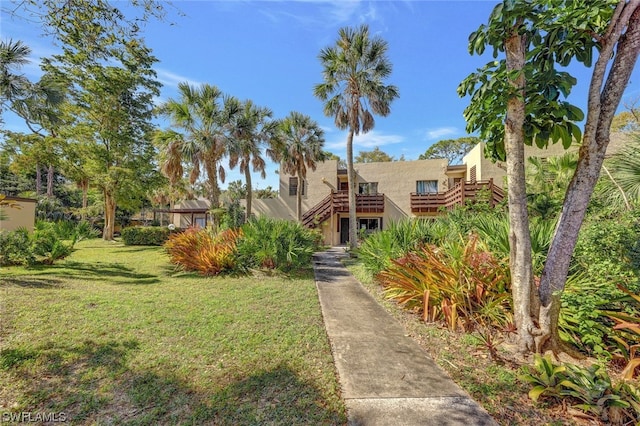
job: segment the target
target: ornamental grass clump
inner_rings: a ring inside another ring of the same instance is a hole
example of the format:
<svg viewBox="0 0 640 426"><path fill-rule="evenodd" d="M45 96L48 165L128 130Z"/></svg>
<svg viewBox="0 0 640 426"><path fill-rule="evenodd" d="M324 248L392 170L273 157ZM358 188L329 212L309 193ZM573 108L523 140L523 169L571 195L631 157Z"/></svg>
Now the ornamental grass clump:
<svg viewBox="0 0 640 426"><path fill-rule="evenodd" d="M170 257L170 261L174 264L187 271L196 271L203 275L216 275L234 270L237 266L236 257L236 248L238 239L242 234L241 230L228 229L217 233L207 229L189 228L184 232L171 235L164 246Z"/></svg>
<svg viewBox="0 0 640 426"><path fill-rule="evenodd" d="M512 323L509 292L509 274L508 267L494 257L479 240L476 234L472 234L465 240L451 241L439 246L427 245L398 259L392 261L392 265L377 276L385 288L386 297L393 299L408 308L422 311L423 319L429 322L444 321L450 329L474 330L479 326L506 326Z"/></svg>

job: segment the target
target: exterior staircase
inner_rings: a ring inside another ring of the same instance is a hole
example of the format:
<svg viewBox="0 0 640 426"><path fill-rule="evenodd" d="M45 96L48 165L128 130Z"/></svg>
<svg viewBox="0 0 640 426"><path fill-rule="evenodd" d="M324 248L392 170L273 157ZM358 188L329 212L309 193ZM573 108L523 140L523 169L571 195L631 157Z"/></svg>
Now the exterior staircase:
<svg viewBox="0 0 640 426"><path fill-rule="evenodd" d="M331 217L334 213L344 213L349 211L348 194L346 191L334 191L317 204L303 215L302 220L303 225L310 228L314 228ZM384 194L356 194L356 211L361 213L364 212L374 212L379 213L384 212Z"/></svg>

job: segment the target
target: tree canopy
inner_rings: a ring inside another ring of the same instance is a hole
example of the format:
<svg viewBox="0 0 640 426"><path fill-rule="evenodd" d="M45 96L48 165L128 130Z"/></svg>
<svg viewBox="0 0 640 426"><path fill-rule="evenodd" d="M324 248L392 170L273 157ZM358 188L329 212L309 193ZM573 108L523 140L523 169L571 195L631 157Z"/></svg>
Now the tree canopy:
<svg viewBox="0 0 640 426"><path fill-rule="evenodd" d="M461 137L463 138L441 140L430 146L424 153L419 156L418 160L431 159L447 159L450 165L461 164L463 157L474 147L479 143L479 139L476 137Z"/></svg>
<svg viewBox="0 0 640 426"><path fill-rule="evenodd" d="M369 151L360 151L354 159L354 163L363 163L384 162L388 162L395 161L394 157L381 150L377 145L373 150Z"/></svg>

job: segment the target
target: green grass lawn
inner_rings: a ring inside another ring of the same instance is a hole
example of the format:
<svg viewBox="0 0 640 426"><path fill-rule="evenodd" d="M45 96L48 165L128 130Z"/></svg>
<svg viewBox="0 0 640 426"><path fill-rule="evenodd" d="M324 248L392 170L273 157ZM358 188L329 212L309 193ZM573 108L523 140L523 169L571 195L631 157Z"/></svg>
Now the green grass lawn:
<svg viewBox="0 0 640 426"><path fill-rule="evenodd" d="M0 268L0 413L30 412L35 413L62 412L74 424L345 424L346 418L329 345L324 329L312 272L296 278L270 277L207 277L175 272L161 248L127 246L95 240L79 242L75 252L67 259L51 267Z"/></svg>

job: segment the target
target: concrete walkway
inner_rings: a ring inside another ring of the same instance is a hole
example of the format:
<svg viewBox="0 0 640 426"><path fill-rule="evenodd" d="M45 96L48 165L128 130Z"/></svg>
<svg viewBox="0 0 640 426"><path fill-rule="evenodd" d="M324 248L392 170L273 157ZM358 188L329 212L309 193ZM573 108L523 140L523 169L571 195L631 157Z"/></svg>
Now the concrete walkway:
<svg viewBox="0 0 640 426"><path fill-rule="evenodd" d="M343 248L333 248L327 251L314 254L314 271L323 315L348 413L349 425L387 425L391 426L432 425L436 426L455 425L496 425L495 421L441 369L436 364L417 343L405 335L403 327L385 311L340 262L340 258L346 256Z"/></svg>

